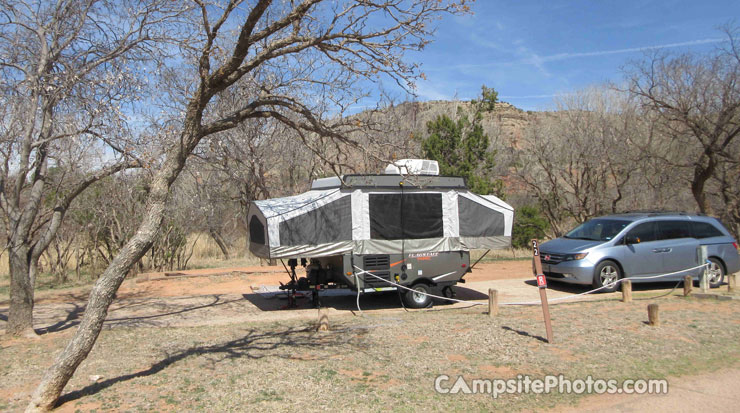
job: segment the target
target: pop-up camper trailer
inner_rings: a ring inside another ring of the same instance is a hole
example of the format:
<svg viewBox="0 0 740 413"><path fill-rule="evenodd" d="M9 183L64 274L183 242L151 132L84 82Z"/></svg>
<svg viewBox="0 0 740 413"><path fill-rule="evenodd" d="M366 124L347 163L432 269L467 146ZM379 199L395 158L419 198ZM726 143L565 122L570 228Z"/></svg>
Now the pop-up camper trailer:
<svg viewBox="0 0 740 413"><path fill-rule="evenodd" d="M314 298L318 299L318 290L334 287L347 287L365 292L395 289L388 281L426 293L437 287L449 298L453 293L451 286L464 281L463 276L470 271L470 250L507 248L510 244L513 219L513 208L494 196L480 196L469 192L462 177L436 176L437 164L433 161L402 160L388 167L384 175L350 175L315 180L308 192L294 196L253 202L248 214L250 250L256 256L269 259L288 258L293 273L291 289L314 290ZM411 307L426 307L431 301L426 295L407 291L403 300ZM296 281L294 271L299 259L306 268L306 277Z"/></svg>

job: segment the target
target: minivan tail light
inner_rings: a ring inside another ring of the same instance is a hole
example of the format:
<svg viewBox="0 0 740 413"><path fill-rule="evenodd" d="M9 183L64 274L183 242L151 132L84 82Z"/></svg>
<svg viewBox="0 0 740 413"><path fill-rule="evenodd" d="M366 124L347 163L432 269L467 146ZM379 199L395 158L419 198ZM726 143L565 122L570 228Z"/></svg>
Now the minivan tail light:
<svg viewBox="0 0 740 413"><path fill-rule="evenodd" d="M733 246L734 246L736 250L738 250L738 246L737 242L733 242Z"/></svg>

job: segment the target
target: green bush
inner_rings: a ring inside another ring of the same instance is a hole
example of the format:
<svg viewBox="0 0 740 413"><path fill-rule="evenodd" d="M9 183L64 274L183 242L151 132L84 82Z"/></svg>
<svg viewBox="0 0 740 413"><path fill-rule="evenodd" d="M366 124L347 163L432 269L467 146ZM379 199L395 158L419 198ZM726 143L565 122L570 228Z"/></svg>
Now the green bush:
<svg viewBox="0 0 740 413"><path fill-rule="evenodd" d="M531 239L543 239L548 226L548 222L542 215L538 207L528 205L516 209L512 233L512 245L517 248L525 248L529 247Z"/></svg>

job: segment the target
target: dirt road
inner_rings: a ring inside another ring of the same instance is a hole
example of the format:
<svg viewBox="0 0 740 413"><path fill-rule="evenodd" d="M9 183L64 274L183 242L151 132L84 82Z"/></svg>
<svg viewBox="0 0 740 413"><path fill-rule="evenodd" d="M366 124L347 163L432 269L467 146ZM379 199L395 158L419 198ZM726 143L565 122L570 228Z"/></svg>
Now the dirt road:
<svg viewBox="0 0 740 413"><path fill-rule="evenodd" d="M737 412L740 404L740 396L734 391L740 383L740 368L729 368L714 372L676 378L668 378L669 388L668 394L655 394L633 395L620 394L610 395L596 395L587 397L575 406L571 407L554 409L551 413L588 412L604 412L615 413L638 412L672 412L676 413L705 411L718 412Z"/></svg>

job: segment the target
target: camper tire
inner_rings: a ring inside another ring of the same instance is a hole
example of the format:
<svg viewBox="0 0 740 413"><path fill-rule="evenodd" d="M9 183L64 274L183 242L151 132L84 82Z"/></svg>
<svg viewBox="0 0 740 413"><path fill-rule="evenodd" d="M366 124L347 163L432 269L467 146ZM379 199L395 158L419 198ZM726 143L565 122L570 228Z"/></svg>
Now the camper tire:
<svg viewBox="0 0 740 413"><path fill-rule="evenodd" d="M417 283L411 287L410 286L411 290L407 290L403 297L405 303L407 307L414 308L424 308L432 306L432 301L431 297L426 294L430 294L431 290L430 286L424 283Z"/></svg>

